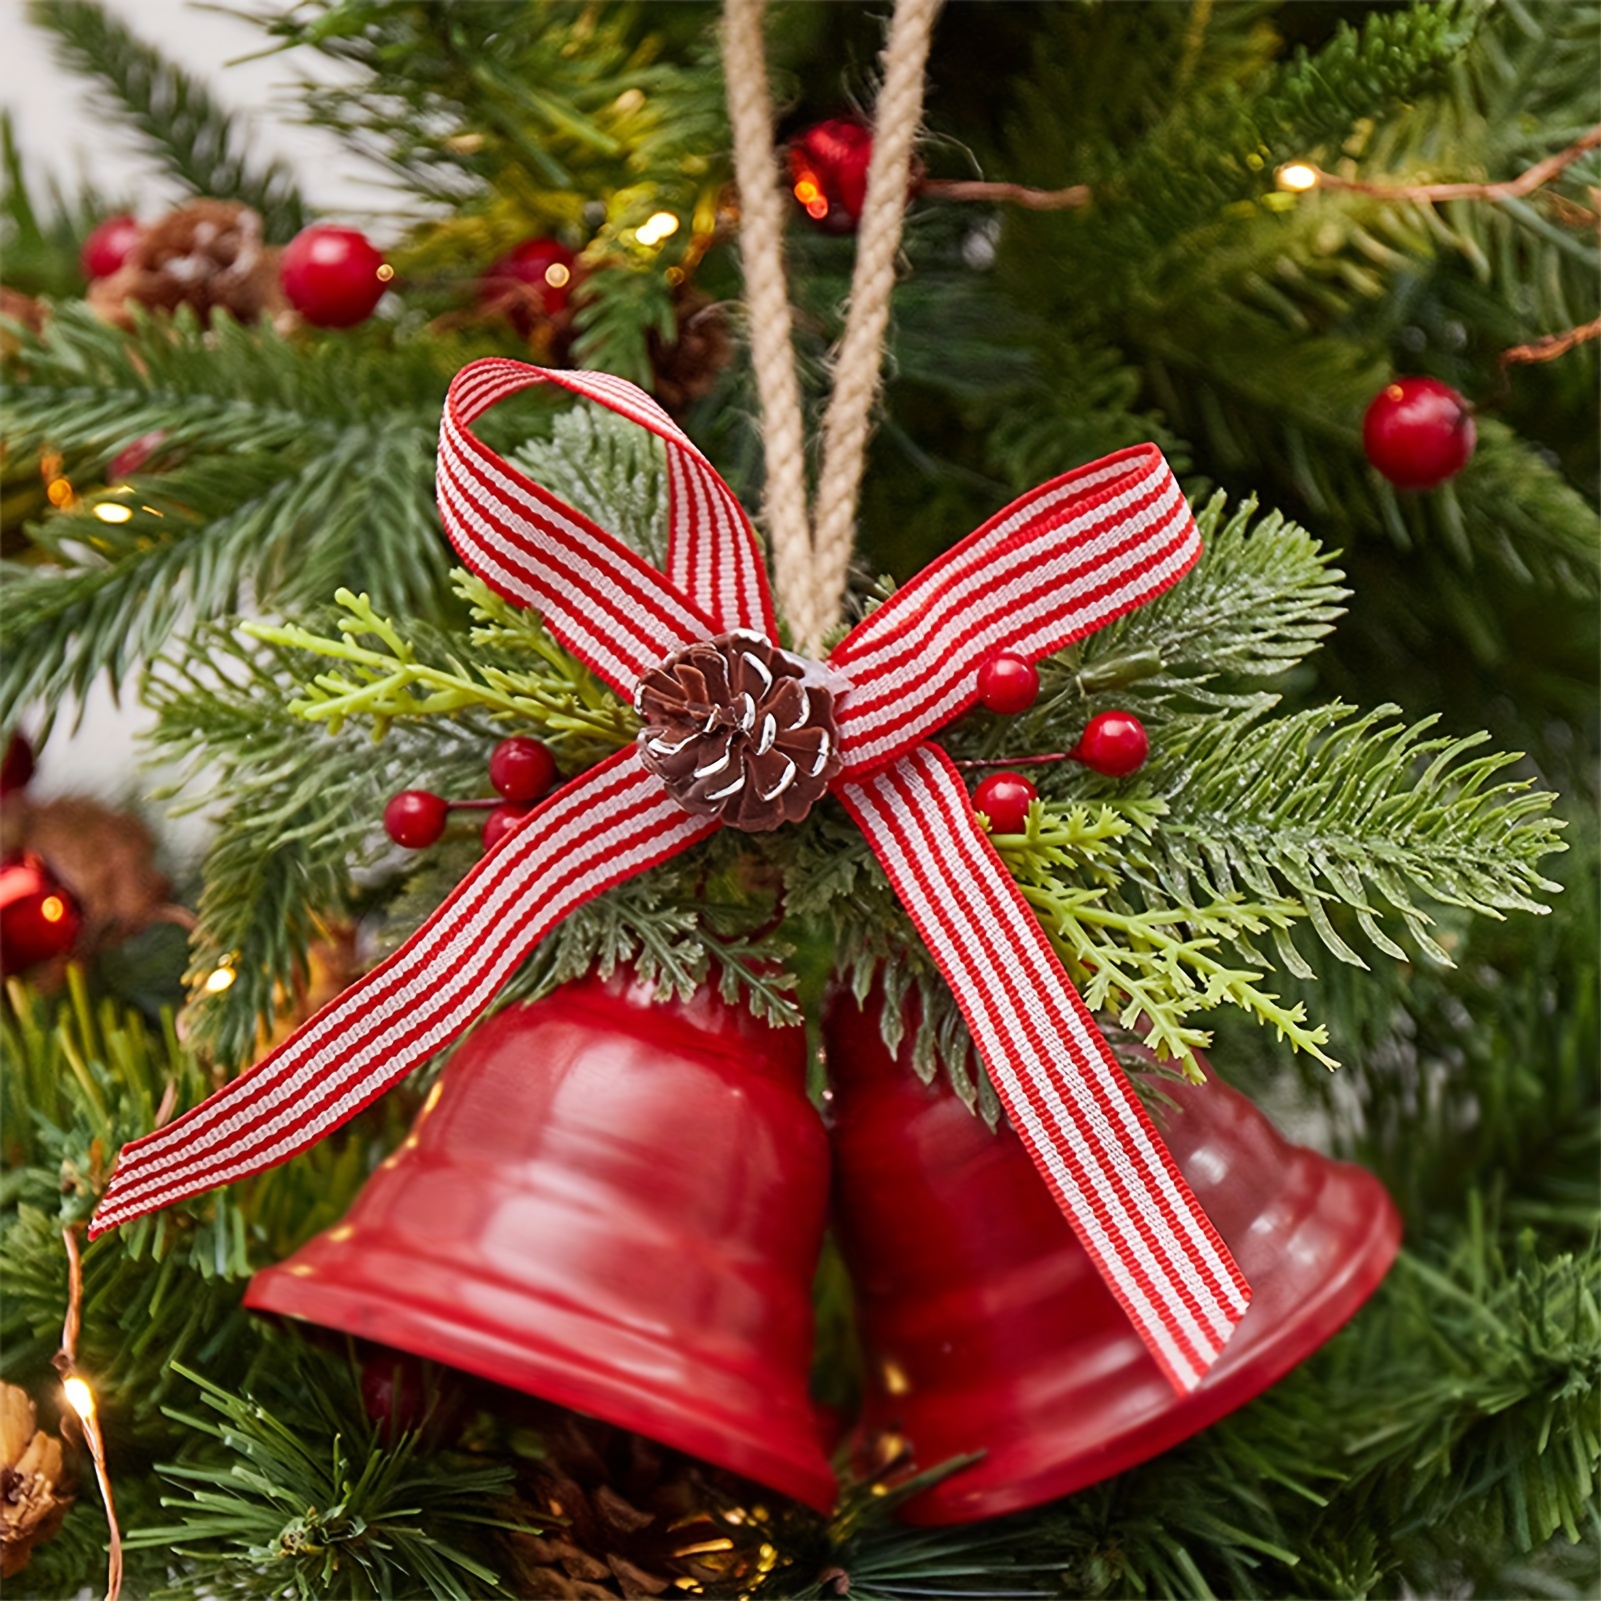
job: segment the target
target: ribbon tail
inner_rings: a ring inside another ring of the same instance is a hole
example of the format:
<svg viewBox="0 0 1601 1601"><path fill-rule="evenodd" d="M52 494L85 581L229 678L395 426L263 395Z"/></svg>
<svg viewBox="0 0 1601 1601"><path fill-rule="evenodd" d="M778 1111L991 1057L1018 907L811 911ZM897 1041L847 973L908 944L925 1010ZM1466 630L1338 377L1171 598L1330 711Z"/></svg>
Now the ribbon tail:
<svg viewBox="0 0 1601 1601"><path fill-rule="evenodd" d="M942 752L926 743L868 778L839 789L954 994L1006 1110L1051 1192L1159 1366L1181 1394L1195 1388L1216 1361L1250 1302L1249 1285L1189 1188L1025 901L977 822L959 775Z"/></svg>
<svg viewBox="0 0 1601 1601"><path fill-rule="evenodd" d="M558 921L608 888L675 855L716 830L717 822L685 813L629 748L594 766L538 807L467 875L431 918L393 955L317 1014L263 1061L176 1121L125 1146L90 1228L91 1237L147 1213L287 1160L342 1125L418 1064L454 1040L483 1012L515 967Z"/></svg>

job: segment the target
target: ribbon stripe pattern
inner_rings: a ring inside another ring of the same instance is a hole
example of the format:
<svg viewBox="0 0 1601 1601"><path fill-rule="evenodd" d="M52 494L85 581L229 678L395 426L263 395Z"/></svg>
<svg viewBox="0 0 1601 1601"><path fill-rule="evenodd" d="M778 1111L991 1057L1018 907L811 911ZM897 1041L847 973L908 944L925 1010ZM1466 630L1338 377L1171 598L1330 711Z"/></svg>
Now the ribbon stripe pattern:
<svg viewBox="0 0 1601 1601"><path fill-rule="evenodd" d="M1007 1111L1044 1181L1163 1371L1181 1392L1203 1380L1250 1302L1247 1283L1188 1187L1037 922L976 820L959 774L929 737L976 701L978 667L998 650L1037 658L1059 649L1168 589L1198 558L1199 536L1176 481L1155 446L1141 446L1063 476L1025 495L929 566L850 632L830 656L843 770L832 786L868 841L954 994ZM742 507L708 462L656 403L623 379L489 358L458 373L444 406L437 472L443 523L461 559L505 597L538 610L557 639L628 700L643 675L686 646L739 630L779 643L760 547ZM253 1069L171 1124L126 1146L91 1226L92 1234L289 1158L335 1128L468 1027L537 942L586 900L710 836L721 823L686 812L630 748L591 768L527 815L398 951L310 1020ZM661 440L667 465L668 549L664 573L509 464L475 437L471 425L500 398L548 382L618 413Z"/></svg>

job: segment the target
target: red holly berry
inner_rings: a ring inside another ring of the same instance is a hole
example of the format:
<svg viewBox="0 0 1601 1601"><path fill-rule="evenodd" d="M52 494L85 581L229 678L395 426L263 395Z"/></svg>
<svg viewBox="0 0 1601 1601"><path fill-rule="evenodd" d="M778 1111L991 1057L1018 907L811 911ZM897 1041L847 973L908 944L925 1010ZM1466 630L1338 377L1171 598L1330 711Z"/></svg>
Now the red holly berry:
<svg viewBox="0 0 1601 1601"><path fill-rule="evenodd" d="M553 317L565 309L575 278L577 254L557 239L537 236L522 242L495 262L485 274L480 287L479 303L505 312L521 334L527 336L539 316Z"/></svg>
<svg viewBox="0 0 1601 1601"><path fill-rule="evenodd" d="M0 762L0 795L8 794L26 787L33 775L35 767L34 750L26 737L19 732L14 732L7 743L3 758Z"/></svg>
<svg viewBox="0 0 1601 1601"><path fill-rule="evenodd" d="M80 250L80 264L86 276L92 279L110 276L123 266L142 233L141 224L130 214L118 214L102 221L87 236Z"/></svg>
<svg viewBox="0 0 1601 1601"><path fill-rule="evenodd" d="M501 741L492 753L489 764L489 777L494 788L508 801L521 803L536 802L549 791L556 777L556 764L547 746L539 740L526 737L513 737Z"/></svg>
<svg viewBox="0 0 1601 1601"><path fill-rule="evenodd" d="M494 807L487 815L482 830L482 846L486 852L491 850L526 817L530 807L508 803Z"/></svg>
<svg viewBox="0 0 1601 1601"><path fill-rule="evenodd" d="M359 323L371 314L385 291L388 273L381 254L359 230L319 225L305 228L284 249L280 264L280 281L290 304L309 322L318 327L341 328Z"/></svg>
<svg viewBox="0 0 1601 1601"><path fill-rule="evenodd" d="M1098 714L1089 721L1077 745L1070 754L1071 758L1102 775L1115 778L1127 777L1144 764L1149 752L1149 740L1146 730L1138 718L1125 711L1111 710Z"/></svg>
<svg viewBox="0 0 1601 1601"><path fill-rule="evenodd" d="M870 128L854 118L830 118L805 131L790 143L788 153L794 196L814 223L826 231L841 234L854 231L862 215L873 136Z"/></svg>
<svg viewBox="0 0 1601 1601"><path fill-rule="evenodd" d="M992 834L1018 834L1025 830L1029 805L1037 798L1037 789L1027 779L1016 773L1002 772L987 778L977 786L973 796L974 809L985 814L989 818Z"/></svg>
<svg viewBox="0 0 1601 1601"><path fill-rule="evenodd" d="M61 955L70 950L82 925L82 915L74 898L41 858L31 852L11 851L0 857L0 969L16 973Z"/></svg>
<svg viewBox="0 0 1601 1601"><path fill-rule="evenodd" d="M1363 423L1363 446L1369 462L1390 482L1405 489L1429 489L1459 473L1472 455L1477 440L1472 408L1459 392L1436 379L1409 376L1389 383L1370 404Z"/></svg>
<svg viewBox="0 0 1601 1601"><path fill-rule="evenodd" d="M988 709L1001 715L1012 715L1026 710L1036 702L1040 686L1039 674L1033 663L1020 656L1010 653L998 653L985 661L978 671L979 701Z"/></svg>
<svg viewBox="0 0 1601 1601"><path fill-rule="evenodd" d="M441 837L448 819L448 802L442 797L427 791L409 790L397 794L387 803L383 817L383 825L387 834L396 844L409 849L421 849L432 845Z"/></svg>

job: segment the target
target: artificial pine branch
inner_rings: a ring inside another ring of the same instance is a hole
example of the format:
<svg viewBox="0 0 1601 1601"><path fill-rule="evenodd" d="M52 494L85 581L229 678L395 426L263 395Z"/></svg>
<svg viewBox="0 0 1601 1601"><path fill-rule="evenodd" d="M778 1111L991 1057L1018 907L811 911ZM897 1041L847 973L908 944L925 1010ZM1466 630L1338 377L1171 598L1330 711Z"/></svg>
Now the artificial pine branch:
<svg viewBox="0 0 1601 1601"><path fill-rule="evenodd" d="M242 202L262 214L268 241L285 242L310 221L290 168L275 158L260 166L247 154L247 137L195 76L178 67L107 12L96 0L30 0L29 19L52 35L59 59L69 68L98 82L106 109L127 119L150 152L194 195Z"/></svg>

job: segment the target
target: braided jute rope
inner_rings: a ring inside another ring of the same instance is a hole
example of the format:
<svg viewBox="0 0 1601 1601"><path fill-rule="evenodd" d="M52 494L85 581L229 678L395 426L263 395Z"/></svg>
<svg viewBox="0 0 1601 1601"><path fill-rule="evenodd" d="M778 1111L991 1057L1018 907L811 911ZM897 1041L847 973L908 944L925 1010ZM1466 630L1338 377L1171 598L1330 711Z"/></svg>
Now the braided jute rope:
<svg viewBox="0 0 1601 1601"><path fill-rule="evenodd" d="M807 509L803 410L793 354L791 309L783 254L784 202L779 186L772 137L772 111L762 37L763 0L726 0L723 35L725 75L734 143L734 164L741 205L740 237L753 364L762 414L765 462L764 519L772 553L777 604L798 640L809 643L826 625L814 612L812 548Z"/></svg>
<svg viewBox="0 0 1601 1601"><path fill-rule="evenodd" d="M874 111L874 136L845 331L834 361L832 392L823 423L823 457L816 498L812 610L821 633L837 621L846 588L866 447L881 374L883 346L909 185L912 145L921 119L925 70L933 24L942 0L896 0L883 62L884 78ZM809 637L809 648L819 647L820 638Z"/></svg>
<svg viewBox="0 0 1601 1601"><path fill-rule="evenodd" d="M809 536L805 506L804 425L794 361L791 317L782 246L784 203L775 179L771 107L761 34L762 0L725 0L724 58L742 210L741 232L753 359L762 410L767 481L764 509L772 551L777 599L801 649L814 654L839 615L848 575L865 453L881 371L883 343L908 190L912 144L921 118L924 73L933 23L942 0L896 0L883 60L884 82L875 108L873 145L844 335L834 355L832 392L823 423L823 460L816 500L817 529Z"/></svg>

